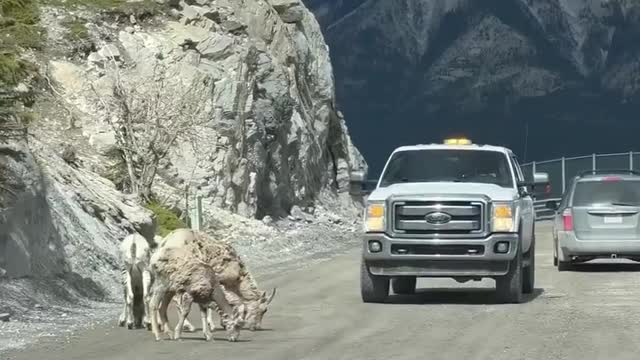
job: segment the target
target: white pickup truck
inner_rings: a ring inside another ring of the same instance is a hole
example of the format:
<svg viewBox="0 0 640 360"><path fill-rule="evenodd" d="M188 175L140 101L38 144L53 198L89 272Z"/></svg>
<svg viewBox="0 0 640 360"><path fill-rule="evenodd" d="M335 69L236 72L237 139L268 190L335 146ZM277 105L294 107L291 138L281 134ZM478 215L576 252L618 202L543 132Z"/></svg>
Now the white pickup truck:
<svg viewBox="0 0 640 360"><path fill-rule="evenodd" d="M388 298L390 283L395 294L410 294L415 292L417 277L449 277L461 282L494 277L499 302L522 303L524 293L530 293L534 290L535 268L535 213L533 203L533 187L549 184L548 173L533 173L533 181L526 181L513 151L503 147L472 144L468 139L448 139L442 144L419 145L398 147L390 156L375 187L366 200L361 269L361 294L363 302L383 302ZM351 181L361 187L364 179L355 179Z"/></svg>

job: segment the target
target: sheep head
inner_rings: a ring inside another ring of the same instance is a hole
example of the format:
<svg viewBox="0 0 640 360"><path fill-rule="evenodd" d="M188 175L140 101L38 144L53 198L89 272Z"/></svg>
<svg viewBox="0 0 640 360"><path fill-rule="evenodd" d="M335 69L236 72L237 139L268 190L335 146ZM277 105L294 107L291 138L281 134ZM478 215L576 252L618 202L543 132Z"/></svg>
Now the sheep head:
<svg viewBox="0 0 640 360"><path fill-rule="evenodd" d="M246 316L246 308L244 304L240 304L234 307L232 317L225 322L225 326L228 338L229 341L233 342L237 341L239 337L240 331L244 324L244 319Z"/></svg>
<svg viewBox="0 0 640 360"><path fill-rule="evenodd" d="M247 302L246 309L246 313L245 322L249 330L253 331L260 330L262 321L264 316L268 309L268 305L270 304L274 297L276 292L276 288L273 288L270 295L265 291L261 292L259 297L255 300Z"/></svg>

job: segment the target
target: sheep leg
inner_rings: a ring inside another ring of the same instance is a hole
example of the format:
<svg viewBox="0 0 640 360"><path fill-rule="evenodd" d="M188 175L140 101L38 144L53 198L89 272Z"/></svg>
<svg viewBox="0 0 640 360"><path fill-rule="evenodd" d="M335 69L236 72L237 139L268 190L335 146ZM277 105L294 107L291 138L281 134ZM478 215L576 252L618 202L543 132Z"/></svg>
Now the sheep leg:
<svg viewBox="0 0 640 360"><path fill-rule="evenodd" d="M209 314L212 310L209 308L201 304L199 304L199 305L201 316L203 334L204 336L206 341L210 341L214 337L212 335L212 331L207 324L207 315L209 311Z"/></svg>
<svg viewBox="0 0 640 360"><path fill-rule="evenodd" d="M155 337L156 341L161 341L160 334L159 323L162 323L162 319L159 312L160 303L165 296L166 289L159 286L154 286L152 294L149 305L150 311L152 315L151 318L151 325L152 331Z"/></svg>
<svg viewBox="0 0 640 360"><path fill-rule="evenodd" d="M156 311L155 314L156 321L158 322L160 331L163 331L162 323L162 319L161 319L159 311Z"/></svg>
<svg viewBox="0 0 640 360"><path fill-rule="evenodd" d="M224 322L228 337L228 341L233 342L237 341L239 334L239 329L242 324L242 320L237 308L232 307L227 300L221 286L215 286L212 297L214 301L217 305L218 311ZM211 304L209 307L213 307Z"/></svg>
<svg viewBox="0 0 640 360"><path fill-rule="evenodd" d="M191 324L188 318L186 318L184 323L183 330L190 332L194 332L195 331L195 327ZM178 296L176 296L173 300L175 301L178 309L179 314L181 310L182 311L183 306L182 301L182 297ZM189 305L188 309L187 314L189 314L191 310L191 305Z"/></svg>
<svg viewBox="0 0 640 360"><path fill-rule="evenodd" d="M212 332L215 331L216 328L214 320L214 309L208 307L207 312L207 324L209 328ZM222 319L220 320L221 326L219 327L224 328L224 324L222 324ZM213 302L212 306L217 309L217 305Z"/></svg>
<svg viewBox="0 0 640 360"><path fill-rule="evenodd" d="M126 283L126 297L127 315L127 319L126 323L128 329L133 329L134 325L134 295L133 291L132 284L131 272L127 272Z"/></svg>
<svg viewBox="0 0 640 360"><path fill-rule="evenodd" d="M187 292L179 296L182 305L178 308L178 321L176 326L174 330L174 340L180 340L185 321L190 311L193 299Z"/></svg>
<svg viewBox="0 0 640 360"><path fill-rule="evenodd" d="M151 276L150 272L148 270L144 270L142 275L143 285L144 312L143 323L145 327L149 330L151 326L150 318L151 314L149 307L150 296Z"/></svg>
<svg viewBox="0 0 640 360"><path fill-rule="evenodd" d="M119 327L123 327L125 326L128 309L127 304L127 295L125 291L123 302L123 309L118 321L118 325Z"/></svg>
<svg viewBox="0 0 640 360"><path fill-rule="evenodd" d="M172 298L175 294L171 292L166 292L162 301L159 308L160 317L163 329L163 332L167 335L168 339L172 339L173 333L170 328L169 322L168 321L167 310Z"/></svg>
<svg viewBox="0 0 640 360"><path fill-rule="evenodd" d="M123 309L118 321L118 326L123 327L125 326L128 310L127 304L127 300L128 294L127 295L126 276L125 271L123 271L122 274L123 296Z"/></svg>

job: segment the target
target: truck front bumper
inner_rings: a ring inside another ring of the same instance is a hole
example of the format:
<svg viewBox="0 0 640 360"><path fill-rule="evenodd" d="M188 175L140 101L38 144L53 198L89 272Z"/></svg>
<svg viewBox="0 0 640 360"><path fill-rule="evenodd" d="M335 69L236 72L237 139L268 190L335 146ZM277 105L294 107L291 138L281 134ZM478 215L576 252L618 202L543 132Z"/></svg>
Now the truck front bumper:
<svg viewBox="0 0 640 360"><path fill-rule="evenodd" d="M392 238L384 234L378 234L366 233L363 238L363 258L372 275L399 276L438 277L491 277L505 275L509 270L509 263L515 256L519 239L516 233L493 234L486 238L476 239L422 239ZM495 245L501 242L508 243L508 251L504 253L499 253ZM380 251L372 252L369 244L376 241L381 245Z"/></svg>

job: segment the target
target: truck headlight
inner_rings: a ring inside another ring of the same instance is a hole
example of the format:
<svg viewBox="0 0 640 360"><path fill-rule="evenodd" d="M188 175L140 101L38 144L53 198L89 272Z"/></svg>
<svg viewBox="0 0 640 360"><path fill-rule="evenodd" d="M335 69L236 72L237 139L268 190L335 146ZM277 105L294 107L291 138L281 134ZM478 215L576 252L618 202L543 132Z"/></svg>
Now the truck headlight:
<svg viewBox="0 0 640 360"><path fill-rule="evenodd" d="M513 213L514 213L513 209L512 204L508 203L494 203L492 207L492 215L491 219L492 229L493 232L516 232L514 227L515 223Z"/></svg>
<svg viewBox="0 0 640 360"><path fill-rule="evenodd" d="M365 213L365 220L364 222L365 232L384 232L385 226L385 207L384 203L371 203L367 205Z"/></svg>

